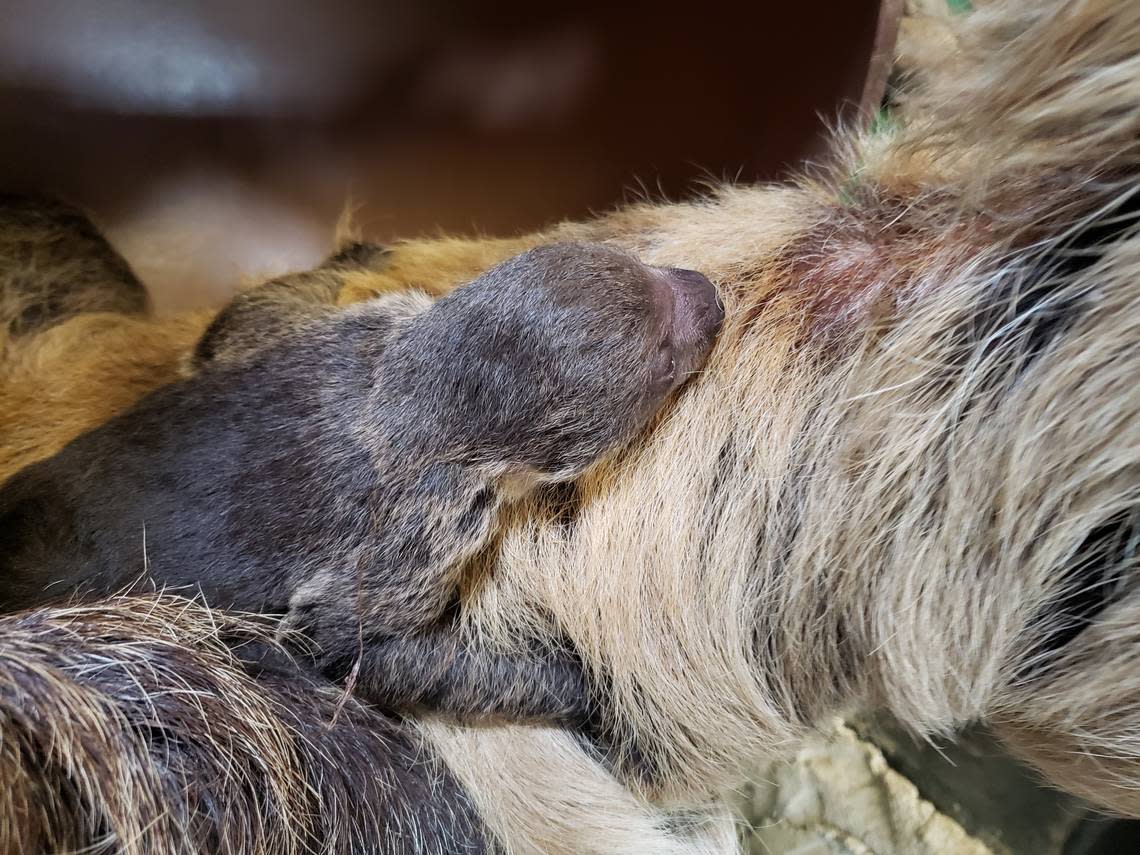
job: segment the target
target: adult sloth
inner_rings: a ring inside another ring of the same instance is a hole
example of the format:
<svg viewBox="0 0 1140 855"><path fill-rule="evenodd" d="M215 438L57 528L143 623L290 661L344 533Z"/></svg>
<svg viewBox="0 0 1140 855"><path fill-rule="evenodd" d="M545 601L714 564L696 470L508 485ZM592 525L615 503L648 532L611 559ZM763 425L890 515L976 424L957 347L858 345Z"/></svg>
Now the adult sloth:
<svg viewBox="0 0 1140 855"><path fill-rule="evenodd" d="M671 845L732 845L715 794L736 783L753 757L787 749L821 717L857 706L887 709L917 733L944 733L977 718L990 721L1019 753L1059 784L1110 810L1140 816L1140 593L1136 586L1140 512L1140 6L1131 0L989 5L962 20L947 67L920 71L891 131L840 137L828 176L783 186L727 188L700 203L642 206L519 240L410 243L394 247L385 269L348 277L341 298L350 301L387 288L457 283L526 246L554 239L602 240L629 248L650 264L699 268L717 283L727 309L725 329L708 366L641 446L579 483L572 511L535 501L517 514L498 547L490 580L464 593L471 627L507 645L525 632L568 636L606 690L606 713L617 739L603 759L593 760L570 733L520 728L464 729L428 721L419 725L501 838L519 851L666 851ZM0 406L3 475L46 453L173 372L198 322L87 315L11 340ZM613 776L673 813L659 815L615 787Z"/></svg>

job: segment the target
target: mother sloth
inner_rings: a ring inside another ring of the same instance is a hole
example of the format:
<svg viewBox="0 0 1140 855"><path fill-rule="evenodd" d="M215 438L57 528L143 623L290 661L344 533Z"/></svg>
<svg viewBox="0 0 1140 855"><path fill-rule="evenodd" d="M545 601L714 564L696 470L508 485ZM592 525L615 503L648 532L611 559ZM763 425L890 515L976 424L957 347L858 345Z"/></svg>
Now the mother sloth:
<svg viewBox="0 0 1140 855"><path fill-rule="evenodd" d="M713 360L643 445L579 485L572 518L538 504L520 510L502 541L491 578L465 593L471 622L505 643L525 631L568 635L610 691L608 715L639 753L622 786L563 732L508 727L468 730L427 722L419 725L477 802L490 827L519 851L677 851L732 844L713 794L735 783L755 755L788 749L813 721L855 705L885 708L920 733L945 732L976 718L993 721L1015 749L1055 780L1106 808L1140 816L1140 594L1135 583L1140 510L1140 4L1127 0L986 6L964 20L952 65L917 80L896 132L842 141L829 177L788 186L725 189L703 203L631 208L593 222L513 241L408 243L396 247L385 270L349 276L343 300L407 285L453 284L525 246L556 238L606 240L631 248L650 264L696 267L718 282L729 316ZM169 377L201 321L84 315L35 336L11 341L0 403L0 477L42 455ZM668 815L631 796L639 788Z"/></svg>

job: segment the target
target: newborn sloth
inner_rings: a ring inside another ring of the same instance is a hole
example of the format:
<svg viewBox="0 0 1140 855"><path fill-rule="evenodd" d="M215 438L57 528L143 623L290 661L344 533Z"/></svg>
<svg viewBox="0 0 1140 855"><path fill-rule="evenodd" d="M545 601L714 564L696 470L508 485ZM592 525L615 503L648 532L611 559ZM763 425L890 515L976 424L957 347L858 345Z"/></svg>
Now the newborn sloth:
<svg viewBox="0 0 1140 855"><path fill-rule="evenodd" d="M641 431L669 394L705 361L723 316L709 281L694 271L652 268L617 250L586 244L559 244L518 255L435 303L417 292L384 297L347 309L334 308L340 274L367 264L380 250L358 245L316 271L282 279L242 295L220 314L199 345L197 374L151 395L127 413L72 442L56 456L23 470L0 489L0 607L13 609L73 595L108 594L144 577L167 589L201 592L211 606L287 614L287 623L306 631L317 643L319 666L338 677L360 656L360 692L399 708L425 704L444 712L571 720L583 714L582 675L565 650L506 656L465 644L446 618L464 563L490 539L500 507L542 484L570 480Z"/></svg>

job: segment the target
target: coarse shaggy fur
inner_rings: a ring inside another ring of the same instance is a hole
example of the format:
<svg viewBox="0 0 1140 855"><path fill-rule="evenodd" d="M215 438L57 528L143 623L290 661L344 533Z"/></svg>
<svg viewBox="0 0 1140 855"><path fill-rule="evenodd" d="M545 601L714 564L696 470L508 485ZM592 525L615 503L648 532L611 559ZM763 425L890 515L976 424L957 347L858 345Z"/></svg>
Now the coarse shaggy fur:
<svg viewBox="0 0 1140 855"><path fill-rule="evenodd" d="M642 205L517 240L410 242L393 247L388 268L346 284L344 301L408 285L444 290L524 247L552 239L604 240L634 251L649 264L699 268L717 284L728 311L725 329L710 362L642 444L579 483L573 517L537 501L517 511L483 577L464 593L471 628L507 645L525 633L556 633L570 640L609 689L608 715L641 762L609 765L564 732L507 726L475 729L422 721L420 730L472 794L484 819L513 852L667 852L732 850L732 828L718 795L736 784L757 755L787 752L822 717L854 708L886 708L918 734L943 734L973 720L986 720L1053 782L1108 810L1140 817L1140 600L1136 570L1140 499L1140 5L1130 0L985 3L953 23L955 49L904 79L895 123L874 133L840 132L828 168L784 186L726 187L697 202ZM0 395L0 462L8 473L106 416L108 396L166 381L186 342L181 333L81 343L83 325L154 323L90 315L13 344ZM45 403L31 400L37 384L49 390Z"/></svg>
<svg viewBox="0 0 1140 855"><path fill-rule="evenodd" d="M196 602L170 596L122 596L94 605L35 610L0 618L0 828L0 852L241 853L443 853L483 851L480 824L461 789L396 722L361 707L334 687L303 678L281 653L279 665L252 677L232 652L252 645L272 649L270 621L213 612Z"/></svg>

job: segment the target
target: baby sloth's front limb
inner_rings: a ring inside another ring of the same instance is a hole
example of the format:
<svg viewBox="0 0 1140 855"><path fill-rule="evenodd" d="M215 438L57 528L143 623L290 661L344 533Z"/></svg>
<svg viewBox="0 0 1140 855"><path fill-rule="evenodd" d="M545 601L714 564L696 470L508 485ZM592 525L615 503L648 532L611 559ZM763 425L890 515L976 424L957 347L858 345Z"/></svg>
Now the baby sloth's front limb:
<svg viewBox="0 0 1140 855"><path fill-rule="evenodd" d="M355 670L355 692L364 699L397 712L433 713L465 720L496 718L580 728L588 723L593 705L591 687L579 658L568 649L534 645L520 651L498 651L467 637L449 624L417 634L365 641L358 650L323 663L325 675L338 679L350 679Z"/></svg>
<svg viewBox="0 0 1140 855"><path fill-rule="evenodd" d="M496 720L567 728L579 734L601 760L629 780L637 780L651 790L661 775L653 750L615 716L605 698L608 691L606 677L588 672L569 644L553 647L535 640L520 649L500 650L463 632L454 621L444 621L438 626L414 635L359 640L355 651L321 661L324 676L351 683L358 698L393 712L422 715L439 715L467 723Z"/></svg>

